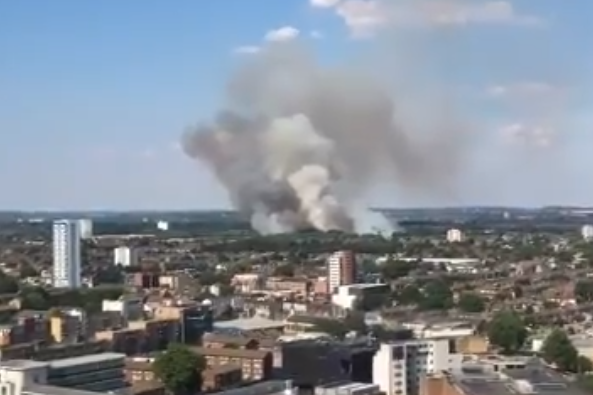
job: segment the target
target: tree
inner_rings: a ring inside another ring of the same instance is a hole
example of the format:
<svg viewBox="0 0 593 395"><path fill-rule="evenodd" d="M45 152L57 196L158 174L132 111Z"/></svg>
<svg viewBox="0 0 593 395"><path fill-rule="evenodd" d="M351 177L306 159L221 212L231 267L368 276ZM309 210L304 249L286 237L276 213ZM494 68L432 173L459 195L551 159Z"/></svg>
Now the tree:
<svg viewBox="0 0 593 395"><path fill-rule="evenodd" d="M19 290L19 286L18 281L14 278L5 274L3 271L0 271L0 294L13 294L18 292Z"/></svg>
<svg viewBox="0 0 593 395"><path fill-rule="evenodd" d="M354 311L348 313L344 319L344 325L346 329L351 331L355 331L359 333L365 333L368 329L365 322L365 318L364 313Z"/></svg>
<svg viewBox="0 0 593 395"><path fill-rule="evenodd" d="M593 371L593 362L588 358L584 356L580 355L577 359L577 372L581 374L586 373Z"/></svg>
<svg viewBox="0 0 593 395"><path fill-rule="evenodd" d="M420 308L427 310L445 310L451 308L453 305L453 295L448 285L442 280L430 281L424 288L424 297L419 304Z"/></svg>
<svg viewBox="0 0 593 395"><path fill-rule="evenodd" d="M407 276L411 270L415 267L415 263L401 260L393 260L389 259L381 267L381 275L386 281L393 280L403 277Z"/></svg>
<svg viewBox="0 0 593 395"><path fill-rule="evenodd" d="M459 309L465 312L470 313L476 313L483 312L485 308L485 302L483 298L479 295L475 293L464 293L459 297L458 305Z"/></svg>
<svg viewBox="0 0 593 395"><path fill-rule="evenodd" d="M487 331L488 337L491 343L501 348L504 354L509 354L514 353L520 350L524 343L527 337L527 330L521 318L513 311L501 311L495 315L488 325Z"/></svg>
<svg viewBox="0 0 593 395"><path fill-rule="evenodd" d="M278 266L277 266L274 271L274 276L283 277L294 277L295 273L295 267L291 264L282 264Z"/></svg>
<svg viewBox="0 0 593 395"><path fill-rule="evenodd" d="M315 320L314 325L309 331L316 332L323 332L335 337L339 338L343 338L347 334L349 330L343 322L337 320L326 318L319 318Z"/></svg>
<svg viewBox="0 0 593 395"><path fill-rule="evenodd" d="M402 290L397 292L395 296L396 301L403 305L407 305L418 304L423 300L423 295L419 289L417 285L406 285Z"/></svg>
<svg viewBox="0 0 593 395"><path fill-rule="evenodd" d="M50 298L51 298L47 291L40 287L27 287L22 290L21 294L21 298L22 308L26 309L42 311L43 310L48 310L52 305Z"/></svg>
<svg viewBox="0 0 593 395"><path fill-rule="evenodd" d="M579 303L585 302L589 302L593 301L593 281L589 280L580 280L575 285L575 290L574 290L576 298Z"/></svg>
<svg viewBox="0 0 593 395"><path fill-rule="evenodd" d="M153 367L155 374L162 382L165 387L175 395L182 395L191 394L201 389L201 372L205 367L205 362L204 358L194 353L186 346L179 344L170 344L167 350L157 356L154 362Z"/></svg>
<svg viewBox="0 0 593 395"><path fill-rule="evenodd" d="M24 263L20 265L19 272L19 276L22 280L23 279L39 276L39 272L32 265L27 263Z"/></svg>
<svg viewBox="0 0 593 395"><path fill-rule="evenodd" d="M548 336L544 342L541 351L542 355L547 362L555 364L561 371L574 372L578 370L578 353L565 331L558 329L554 329Z"/></svg>

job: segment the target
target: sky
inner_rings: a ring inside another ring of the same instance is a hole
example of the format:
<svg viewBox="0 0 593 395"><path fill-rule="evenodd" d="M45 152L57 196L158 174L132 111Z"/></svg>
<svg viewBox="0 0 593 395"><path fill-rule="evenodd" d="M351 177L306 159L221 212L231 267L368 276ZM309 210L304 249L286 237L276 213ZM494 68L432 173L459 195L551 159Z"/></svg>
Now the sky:
<svg viewBox="0 0 593 395"><path fill-rule="evenodd" d="M183 130L211 116L224 100L225 81L240 63L264 50L269 42L299 41L327 64L364 64L365 70L386 76L400 72L396 80L430 81L455 102L455 115L475 125L454 196L444 201L430 197L410 200L380 186L366 197L368 204L389 206L493 204L531 206L554 204L593 205L593 184L590 179L593 115L590 72L593 68L593 54L588 47L591 25L585 18L593 13L593 2L579 2L568 7L560 0L216 0L41 1L23 0L0 2L0 178L0 209L51 210L80 209L204 209L229 207L227 195L206 166L187 158L178 145Z"/></svg>

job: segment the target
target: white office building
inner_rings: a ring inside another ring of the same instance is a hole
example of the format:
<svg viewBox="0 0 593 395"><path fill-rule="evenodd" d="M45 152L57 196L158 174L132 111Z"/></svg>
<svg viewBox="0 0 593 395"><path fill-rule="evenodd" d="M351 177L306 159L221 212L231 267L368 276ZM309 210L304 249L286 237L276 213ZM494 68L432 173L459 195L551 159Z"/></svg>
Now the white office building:
<svg viewBox="0 0 593 395"><path fill-rule="evenodd" d="M373 361L373 383L379 386L381 391L388 395L419 395L421 380L428 374L444 371L460 371L463 355L454 353L454 341L449 339L423 339L421 340L411 340L382 344L379 350L375 355Z"/></svg>
<svg viewBox="0 0 593 395"><path fill-rule="evenodd" d="M123 246L114 249L114 265L120 265L125 267L136 266L138 265L138 257L137 250L134 248Z"/></svg>
<svg viewBox="0 0 593 395"><path fill-rule="evenodd" d="M81 285L81 263L80 228L79 221L73 220L62 220L54 222L53 227L53 286L57 288L79 288Z"/></svg>
<svg viewBox="0 0 593 395"><path fill-rule="evenodd" d="M93 237L93 221L90 219L81 219L77 222L79 222L80 238L84 240L89 239Z"/></svg>

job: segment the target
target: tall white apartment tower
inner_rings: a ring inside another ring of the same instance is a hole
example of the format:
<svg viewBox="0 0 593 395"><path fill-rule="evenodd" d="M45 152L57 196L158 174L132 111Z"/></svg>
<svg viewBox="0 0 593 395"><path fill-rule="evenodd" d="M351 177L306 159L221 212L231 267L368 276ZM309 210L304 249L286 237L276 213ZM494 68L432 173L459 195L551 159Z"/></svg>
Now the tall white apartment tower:
<svg viewBox="0 0 593 395"><path fill-rule="evenodd" d="M60 220L54 222L53 227L53 286L57 288L79 288L81 285L81 269L80 224L78 220Z"/></svg>

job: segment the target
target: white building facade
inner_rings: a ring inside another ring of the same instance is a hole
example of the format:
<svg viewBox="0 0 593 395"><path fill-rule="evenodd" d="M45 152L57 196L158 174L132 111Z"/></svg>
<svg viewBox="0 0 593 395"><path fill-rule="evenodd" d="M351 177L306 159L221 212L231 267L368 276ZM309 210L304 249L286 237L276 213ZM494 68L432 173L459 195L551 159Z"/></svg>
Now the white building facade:
<svg viewBox="0 0 593 395"><path fill-rule="evenodd" d="M584 240L589 241L593 240L593 225L584 225L581 230L581 233Z"/></svg>
<svg viewBox="0 0 593 395"><path fill-rule="evenodd" d="M120 265L125 267L136 266L138 265L138 254L136 249L130 247L122 246L114 249L114 265Z"/></svg>
<svg viewBox="0 0 593 395"><path fill-rule="evenodd" d="M383 393L390 395L418 395L422 378L429 374L444 371L458 371L461 367L463 355L454 353L454 342L449 339L428 339L424 340L411 340L382 344L379 350L375 355L373 361L373 383L378 385Z"/></svg>
<svg viewBox="0 0 593 395"><path fill-rule="evenodd" d="M81 254L80 231L79 221L67 220L54 221L53 228L53 286L57 288L79 288L81 285Z"/></svg>
<svg viewBox="0 0 593 395"><path fill-rule="evenodd" d="M461 230L457 229L449 229L446 234L446 238L448 242L453 243L462 242L465 240L465 236L463 232Z"/></svg>
<svg viewBox="0 0 593 395"><path fill-rule="evenodd" d="M90 219L79 219L79 224L80 238L84 240L89 239L93 237L93 221Z"/></svg>

